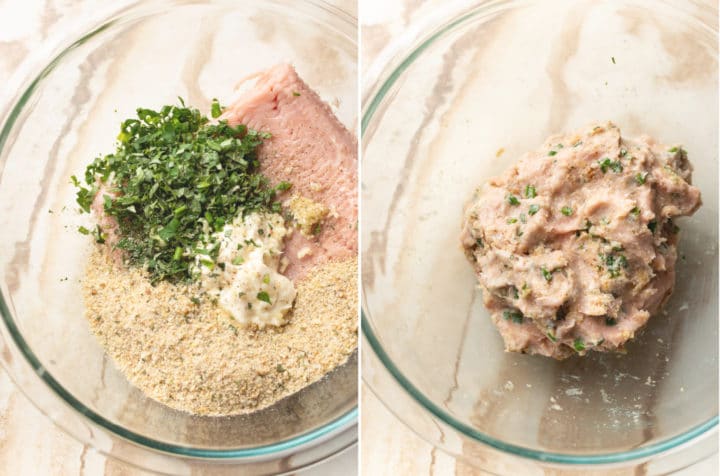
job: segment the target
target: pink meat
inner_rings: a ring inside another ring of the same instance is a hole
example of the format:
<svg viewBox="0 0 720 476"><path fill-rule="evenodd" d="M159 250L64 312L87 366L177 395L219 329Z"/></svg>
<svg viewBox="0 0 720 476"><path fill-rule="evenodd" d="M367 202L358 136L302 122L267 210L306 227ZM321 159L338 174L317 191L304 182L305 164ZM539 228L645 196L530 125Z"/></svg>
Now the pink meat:
<svg viewBox="0 0 720 476"><path fill-rule="evenodd" d="M500 177L492 178L473 198L466 211L462 240L467 254L477 274L485 303L509 351L535 353L561 359L576 353L583 355L588 351L620 351L660 308L673 291L678 237L672 218L690 215L701 205L700 191L690 183L692 168L683 149L659 144L647 137L631 140L623 138L615 125L607 123L574 134L553 136L538 150L528 154Z"/></svg>
<svg viewBox="0 0 720 476"><path fill-rule="evenodd" d="M292 66L281 63L259 76L253 89L245 93L228 108L221 117L233 125L244 124L250 128L271 133L272 137L263 144L258 152L262 171L272 182L289 181L294 187L284 195L298 194L323 204L334 212L325 220L321 233L309 239L296 230L286 242L285 254L290 263L285 272L290 279L300 279L313 267L326 262L354 256L357 252L357 143L355 137L336 118L327 104L301 80ZM307 246L312 253L301 259L297 257L298 252Z"/></svg>

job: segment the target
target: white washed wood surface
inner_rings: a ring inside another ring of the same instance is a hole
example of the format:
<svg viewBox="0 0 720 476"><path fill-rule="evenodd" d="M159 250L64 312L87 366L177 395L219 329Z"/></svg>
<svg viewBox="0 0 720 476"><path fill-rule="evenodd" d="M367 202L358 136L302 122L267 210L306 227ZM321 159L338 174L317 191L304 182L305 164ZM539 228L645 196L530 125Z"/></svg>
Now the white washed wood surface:
<svg viewBox="0 0 720 476"><path fill-rule="evenodd" d="M5 372L0 370L0 475L45 476L143 476L151 473L138 470L118 461L106 458L89 447L80 443L52 424L14 385ZM102 8L107 8L111 2L116 8L123 0L0 0L0 98L8 96L9 79L30 53L61 37L65 31L71 30L90 16L96 16ZM326 462L302 472L303 475L313 476L348 475L357 474L357 448L352 448ZM349 11L355 11L355 0L336 0L336 4ZM210 475L212 471L197 467L200 473ZM6 104L0 104L1 110Z"/></svg>
<svg viewBox="0 0 720 476"><path fill-rule="evenodd" d="M361 390L361 441L360 466L361 474L376 476L391 475L470 476L489 476L489 474L469 467L422 440L400 422L363 383ZM361 71L367 71L380 52L392 39L406 30L407 25L443 6L443 0L360 0L361 54ZM718 458L716 457L701 462L674 474L678 476L716 476L720 474ZM616 471L612 475L630 474ZM553 476L558 476L562 473L553 472Z"/></svg>

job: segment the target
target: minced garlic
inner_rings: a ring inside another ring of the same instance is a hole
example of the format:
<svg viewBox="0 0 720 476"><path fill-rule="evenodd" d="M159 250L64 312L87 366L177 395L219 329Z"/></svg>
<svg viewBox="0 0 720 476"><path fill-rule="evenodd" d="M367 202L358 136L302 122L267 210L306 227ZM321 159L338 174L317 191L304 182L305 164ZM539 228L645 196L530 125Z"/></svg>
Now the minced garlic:
<svg viewBox="0 0 720 476"><path fill-rule="evenodd" d="M304 236L311 236L317 233L318 228L321 222L327 217L330 212L329 208L322 204L305 197L297 195L294 195L285 203Z"/></svg>
<svg viewBox="0 0 720 476"><path fill-rule="evenodd" d="M288 233L282 217L278 214L266 213L251 213L244 217L240 216L214 235L220 247L217 258L214 263L208 255L197 255L196 261L201 277L201 284L208 294L217 298L219 306L227 312L242 325L253 324L261 328L268 325L279 326L286 324L285 316L292 307L296 294L292 281L278 272L284 245L283 240Z"/></svg>

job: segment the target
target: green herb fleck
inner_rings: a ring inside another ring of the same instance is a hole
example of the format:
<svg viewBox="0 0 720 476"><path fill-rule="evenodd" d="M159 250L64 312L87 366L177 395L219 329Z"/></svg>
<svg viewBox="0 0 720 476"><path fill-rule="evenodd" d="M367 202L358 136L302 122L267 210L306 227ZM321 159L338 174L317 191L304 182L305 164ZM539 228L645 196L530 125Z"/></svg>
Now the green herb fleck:
<svg viewBox="0 0 720 476"><path fill-rule="evenodd" d="M647 225L648 229L650 230L652 234L655 234L657 224L656 220L651 220Z"/></svg>
<svg viewBox="0 0 720 476"><path fill-rule="evenodd" d="M268 293L264 291L260 291L256 296L258 300L271 304L270 298Z"/></svg>
<svg viewBox="0 0 720 476"><path fill-rule="evenodd" d="M262 282L265 284L269 284L270 282L270 276L269 274L265 274L263 277Z"/></svg>
<svg viewBox="0 0 720 476"><path fill-rule="evenodd" d="M646 179L648 174L647 172L643 173L637 173L635 176L635 181L638 185L642 185L646 183Z"/></svg>
<svg viewBox="0 0 720 476"><path fill-rule="evenodd" d="M619 153L619 157L625 157L627 153L627 150L625 149L621 149Z"/></svg>
<svg viewBox="0 0 720 476"><path fill-rule="evenodd" d="M579 140L571 146L576 147L577 147L583 144L583 142Z"/></svg>
<svg viewBox="0 0 720 476"><path fill-rule="evenodd" d="M640 209L636 206L630 210L630 214L636 216L638 216L640 213Z"/></svg>
<svg viewBox="0 0 720 476"><path fill-rule="evenodd" d="M621 254L610 253L608 254L601 254L600 258L607 270L611 278L615 278L619 276L624 268L627 268L628 264L627 260L625 256Z"/></svg>
<svg viewBox="0 0 720 476"><path fill-rule="evenodd" d="M573 343L574 350L575 349L578 353L586 349L585 345L582 339L580 338L576 338Z"/></svg>
<svg viewBox="0 0 720 476"><path fill-rule="evenodd" d="M217 99L213 98L211 106L211 114L212 118L218 118L222 113L223 108L222 108Z"/></svg>
<svg viewBox="0 0 720 476"><path fill-rule="evenodd" d="M615 64L616 64L616 62L614 56L612 56L611 59L612 63Z"/></svg>
<svg viewBox="0 0 720 476"><path fill-rule="evenodd" d="M506 220L507 224L513 224L517 222L518 220L515 218L509 218Z"/></svg>
<svg viewBox="0 0 720 476"><path fill-rule="evenodd" d="M527 185L525 189L525 197L530 199L536 197L536 190L534 186L532 185Z"/></svg>
<svg viewBox="0 0 720 476"><path fill-rule="evenodd" d="M297 92L298 91L293 91L293 96L297 97L301 96L301 93Z"/></svg>
<svg viewBox="0 0 720 476"><path fill-rule="evenodd" d="M192 297L191 300L195 305L200 305L201 302L199 298L197 297Z"/></svg>
<svg viewBox="0 0 720 476"><path fill-rule="evenodd" d="M482 248L484 248L484 246L483 242L481 238L477 238L476 241L476 245Z"/></svg>
<svg viewBox="0 0 720 476"><path fill-rule="evenodd" d="M573 214L573 210L572 208L568 206L564 206L561 210L561 213L566 216L569 216Z"/></svg>
<svg viewBox="0 0 720 476"><path fill-rule="evenodd" d="M239 256L235 256L231 262L233 265L238 266L245 262L244 261L243 257Z"/></svg>
<svg viewBox="0 0 720 476"><path fill-rule="evenodd" d="M276 369L277 372L280 373L285 372L286 370L282 364L277 364Z"/></svg>
<svg viewBox="0 0 720 476"><path fill-rule="evenodd" d="M539 206L534 204L529 206L528 214L532 216L536 214L539 210Z"/></svg>
<svg viewBox="0 0 720 476"><path fill-rule="evenodd" d="M506 320L511 320L516 323L520 324L523 323L524 316L523 315L520 311L516 310L507 310L503 311L503 318Z"/></svg>
<svg viewBox="0 0 720 476"><path fill-rule="evenodd" d="M552 271L548 271L544 266L542 267L541 268L542 274L544 278L547 282L550 282L552 279Z"/></svg>
<svg viewBox="0 0 720 476"><path fill-rule="evenodd" d="M285 181L282 181L274 188L278 191L283 192L289 190L292 186L293 185L289 182Z"/></svg>
<svg viewBox="0 0 720 476"><path fill-rule="evenodd" d="M548 156L555 156L557 153L558 152L554 150L550 150L548 153Z"/></svg>
<svg viewBox="0 0 720 476"><path fill-rule="evenodd" d="M607 317L606 316L605 321L606 326L614 326L618 323L617 322L615 318Z"/></svg>
<svg viewBox="0 0 720 476"><path fill-rule="evenodd" d="M672 153L674 153L678 151L679 150L677 146L673 146L675 147L670 148L668 151Z"/></svg>
<svg viewBox="0 0 720 476"><path fill-rule="evenodd" d="M553 342L557 342L557 338L556 337L552 332L548 331L546 334L549 339Z"/></svg>
<svg viewBox="0 0 720 476"><path fill-rule="evenodd" d="M78 229L78 230L81 234L88 235L91 233L90 230L83 226L79 226Z"/></svg>
<svg viewBox="0 0 720 476"><path fill-rule="evenodd" d="M623 167L621 161L611 161L608 157L598 162L603 173L606 173L609 168L614 172L619 173L623 171Z"/></svg>
<svg viewBox="0 0 720 476"><path fill-rule="evenodd" d="M515 196L511 194L507 196L507 201L510 205L515 206L519 205L520 203L520 202L516 196L515 198Z"/></svg>
<svg viewBox="0 0 720 476"><path fill-rule="evenodd" d="M527 217L524 213L520 213L519 218L520 222L524 224L527 223Z"/></svg>

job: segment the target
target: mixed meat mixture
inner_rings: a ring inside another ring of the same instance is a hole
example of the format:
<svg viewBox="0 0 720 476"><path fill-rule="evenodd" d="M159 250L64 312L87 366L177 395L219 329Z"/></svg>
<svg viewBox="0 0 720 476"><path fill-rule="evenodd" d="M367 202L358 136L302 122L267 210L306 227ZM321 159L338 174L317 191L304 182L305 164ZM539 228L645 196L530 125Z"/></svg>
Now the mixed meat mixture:
<svg viewBox="0 0 720 476"><path fill-rule="evenodd" d="M701 205L700 191L691 185L692 166L683 147L663 145L646 136L627 140L613 123L607 123L574 133L549 137L541 148L526 155L514 166L476 191L465 211L461 243L476 273L486 306L505 342L506 350L547 356L562 360L573 354L585 355L589 351L622 351L624 346L665 302L673 291L679 229L673 219L693 214Z"/></svg>

